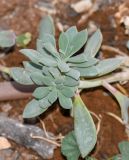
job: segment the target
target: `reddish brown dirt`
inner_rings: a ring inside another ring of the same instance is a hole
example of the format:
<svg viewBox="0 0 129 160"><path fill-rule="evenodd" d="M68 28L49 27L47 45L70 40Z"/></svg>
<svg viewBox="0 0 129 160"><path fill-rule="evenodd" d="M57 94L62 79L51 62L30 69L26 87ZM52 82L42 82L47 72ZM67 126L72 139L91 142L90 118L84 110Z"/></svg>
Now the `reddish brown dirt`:
<svg viewBox="0 0 129 160"><path fill-rule="evenodd" d="M87 107L98 115L101 114L102 120L100 131L98 135L98 141L95 149L92 154L99 160L103 160L114 155L118 153L118 149L117 144L122 140L127 139L125 132L125 128L117 121L113 118L105 114L105 112L111 112L119 116L120 116L120 109L116 101L109 95L105 95L106 91L101 88L96 89L83 91L82 98ZM37 26L41 17L45 15L44 12L34 7L38 0L25 1L23 0L9 0L8 2L4 3L6 1L2 0L0 2L0 28L5 29L12 29L18 34L28 31L32 33L33 39L31 43L27 48L35 48L35 39L37 35ZM117 26L117 28L113 28L111 24L111 20L114 14L117 10L117 4L113 3L114 4L103 4L98 11L94 13L91 17L80 26L78 26L79 30L85 28L90 20L94 21L101 29L104 37L103 44L116 46L123 50L127 52L125 45L126 40L129 38L125 36L123 26ZM47 130L52 132L56 134L62 133L64 135L73 128L72 120L64 110L60 110L56 104L46 113L40 117L44 120ZM76 25L76 23L80 17L80 15L76 15L69 7L69 3L64 3L64 1L60 1L56 6L57 13L55 17L54 15L55 20L59 19L64 25ZM20 120L25 104L30 100L28 99L25 100L19 100L15 101L3 102L0 105L1 106L4 104L8 103L13 107L8 113L9 116ZM18 47L14 51L5 56L5 57L1 60L5 62L6 66L20 66L22 61L26 58L18 52ZM21 152L26 154L28 153L37 157L38 160L42 160L37 154L32 151L27 149L12 142L13 147ZM60 153L60 149L57 149L52 160L64 160ZM114 53L105 52L103 57L110 57L114 56ZM127 84L124 86L129 93L129 85ZM59 35L58 28L57 30L57 36ZM94 117L95 123L97 123L97 121ZM37 123L38 126L42 124Z"/></svg>

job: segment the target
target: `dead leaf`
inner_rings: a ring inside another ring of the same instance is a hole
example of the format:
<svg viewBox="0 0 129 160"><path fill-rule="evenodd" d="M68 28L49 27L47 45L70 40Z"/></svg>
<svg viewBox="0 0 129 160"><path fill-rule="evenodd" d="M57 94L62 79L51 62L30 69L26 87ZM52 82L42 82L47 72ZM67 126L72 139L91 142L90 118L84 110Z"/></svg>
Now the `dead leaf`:
<svg viewBox="0 0 129 160"><path fill-rule="evenodd" d="M0 137L0 150L5 149L7 149L11 147L11 145L7 139L3 137Z"/></svg>

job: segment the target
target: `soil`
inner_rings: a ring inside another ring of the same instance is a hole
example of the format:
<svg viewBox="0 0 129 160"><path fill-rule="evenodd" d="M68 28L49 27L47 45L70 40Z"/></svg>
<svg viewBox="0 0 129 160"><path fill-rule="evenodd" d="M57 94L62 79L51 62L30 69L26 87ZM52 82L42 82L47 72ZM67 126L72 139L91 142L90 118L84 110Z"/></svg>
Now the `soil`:
<svg viewBox="0 0 129 160"><path fill-rule="evenodd" d="M120 110L119 106L112 96L105 90L101 88L92 89L83 91L81 94L83 100L89 110L97 114L102 116L102 120L99 134L97 144L94 150L91 155L99 160L104 160L109 157L111 157L119 152L118 149L118 143L123 140L127 140L124 126L115 119L107 115L106 112L111 112L120 117ZM86 28L90 21L92 21L101 29L103 36L103 44L110 45L118 47L123 51L128 52L125 46L126 42L128 38L124 33L124 26L117 25L114 29L113 24L115 20L114 15L118 10L118 6L124 2L120 1L110 0L104 0L98 10L91 15L88 19L84 21L81 25L77 25L78 21L82 14L78 14L70 8L70 3L74 3L76 0L59 0L56 4L52 6L51 10L56 10L56 14L53 16L55 23L58 21L65 25L71 26L76 24L77 26L79 30ZM41 10L39 3L42 0L12 0L0 0L0 29L13 29L18 35L25 32L29 32L32 34L33 38L28 48L35 48L35 41L37 34L37 27L41 18L46 15L45 11ZM46 126L47 131L50 131L57 135L61 133L64 135L70 131L73 127L73 123L71 118L69 118L69 113L59 108L58 104L54 104L46 113L41 116L41 118L44 122ZM0 111L6 114L10 117L17 119L22 120L22 113L25 105L30 99L30 98L23 100L0 102ZM14 66L21 66L24 59L25 61L25 57L18 52L19 48L15 47L15 49L2 57L0 60L0 63L5 65L9 67ZM44 160L31 150L25 148L14 143L15 142L10 141L14 149L20 152L23 159L32 160L36 159L39 160ZM56 149L54 156L51 160L66 160L60 153L60 149ZM116 54L109 52L104 52L103 55L104 58L115 56ZM9 104L12 107L8 110L6 110L1 106L5 106ZM129 83L126 83L123 87L129 92ZM59 30L60 29L56 28L56 34L58 38ZM47 0L44 2L51 4L52 0ZM0 77L1 81L5 81L4 77ZM42 125L37 121L35 125ZM97 120L93 117L96 124L97 124Z"/></svg>

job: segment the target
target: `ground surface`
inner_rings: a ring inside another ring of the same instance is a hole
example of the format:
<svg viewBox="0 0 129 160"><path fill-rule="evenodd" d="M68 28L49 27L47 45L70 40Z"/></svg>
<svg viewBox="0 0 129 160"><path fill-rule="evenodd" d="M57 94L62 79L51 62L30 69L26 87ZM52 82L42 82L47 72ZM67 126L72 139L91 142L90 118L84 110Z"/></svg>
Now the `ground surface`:
<svg viewBox="0 0 129 160"><path fill-rule="evenodd" d="M120 109L115 100L101 88L96 89L83 91L82 94L82 98L89 109L94 112L98 115L101 114L102 120L100 131L98 135L98 141L95 149L92 155L100 160L103 160L114 155L118 153L118 149L117 144L122 140L127 139L124 127L117 121L113 118L105 114L105 112L111 112L119 116L120 116ZM115 46L128 53L125 46L128 37L124 35L124 26L118 26L115 28L113 28L114 14L118 11L118 7L121 1L113 1L104 0L99 9L80 25L77 23L81 15L76 13L70 9L70 2L75 2L75 0L71 1L65 0L60 1L53 6L49 6L51 11L56 10L56 14L53 15L55 22L60 21L63 25L67 25L69 26L73 25L77 25L78 29L82 29L86 27L90 21L94 21L94 22L101 30L103 34L104 39L103 44ZM42 10L41 6L44 5L41 0L7 0L0 0L0 29L12 29L18 34L30 31L32 33L33 39L31 43L27 48L35 48L35 39L37 35L37 26L41 17L47 14ZM54 104L54 106L45 114L40 117L44 120L47 130L52 132L56 134L62 133L64 135L73 128L72 121L66 112L58 109L58 105ZM9 101L0 103L0 111L7 114L10 117L20 120L22 119L22 112L26 103L30 100L26 99L25 100ZM14 51L5 56L0 59L0 63L10 67L11 66L20 66L22 61L25 57L18 52L18 47ZM29 150L23 147L18 145L11 141L14 150L21 153L21 158L25 160L35 160L33 159L42 160L39 156L31 150ZM59 149L57 149L52 160L63 160L66 159L62 157ZM104 57L111 57L116 54L109 52L104 52ZM128 83L123 86L129 93L129 85ZM8 105L12 106L9 110L4 108L8 108ZM57 30L57 38L59 34L58 27ZM5 81L3 77L1 77L1 81ZM37 125L41 126L39 122L36 122ZM47 0L48 3L51 4L49 0ZM93 120L97 123L96 119Z"/></svg>

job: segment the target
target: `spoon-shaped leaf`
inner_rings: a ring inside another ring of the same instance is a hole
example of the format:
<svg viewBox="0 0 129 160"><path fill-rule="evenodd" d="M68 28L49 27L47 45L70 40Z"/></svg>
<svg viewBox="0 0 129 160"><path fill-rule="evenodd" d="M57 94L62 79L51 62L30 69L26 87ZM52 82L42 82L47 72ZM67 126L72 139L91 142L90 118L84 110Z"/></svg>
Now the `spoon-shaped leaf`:
<svg viewBox="0 0 129 160"><path fill-rule="evenodd" d="M45 18L44 16L40 23L39 28L39 39L44 40L44 37L46 33L50 34L55 35L55 31L54 24L53 20L51 16L46 16Z"/></svg>
<svg viewBox="0 0 129 160"><path fill-rule="evenodd" d="M23 68L18 67L14 67L10 69L10 73L12 78L17 82L24 85L30 85L34 84L31 78L30 77L30 72L27 71Z"/></svg>
<svg viewBox="0 0 129 160"><path fill-rule="evenodd" d="M102 35L100 30L98 29L89 39L84 50L84 52L87 58L92 57L94 57L96 55L100 48L102 41Z"/></svg>
<svg viewBox="0 0 129 160"><path fill-rule="evenodd" d="M39 52L35 50L31 49L21 49L20 52L27 57L34 63L38 64L40 57L39 56Z"/></svg>
<svg viewBox="0 0 129 160"><path fill-rule="evenodd" d="M33 96L37 99L41 99L45 97L49 94L50 90L50 88L48 87L38 87L38 89L37 87L33 93Z"/></svg>
<svg viewBox="0 0 129 160"><path fill-rule="evenodd" d="M67 52L66 56L67 57L65 58L70 57L75 53L82 48L85 43L86 43L88 35L87 30L83 30L79 32L74 36L74 37L71 42L70 45L72 48L72 49Z"/></svg>
<svg viewBox="0 0 129 160"><path fill-rule="evenodd" d="M73 131L69 133L65 136L65 137L62 142L61 149L62 154L67 157L67 160L78 160L80 155L80 153L76 140L74 131Z"/></svg>
<svg viewBox="0 0 129 160"><path fill-rule="evenodd" d="M61 93L59 91L58 96L60 105L65 109L71 109L73 106L71 98L69 98L65 96Z"/></svg>
<svg viewBox="0 0 129 160"><path fill-rule="evenodd" d="M115 98L116 98L120 106L121 110L122 119L123 119L125 124L128 124L129 118L128 110L129 106L129 98L118 91L116 91L118 92L114 94Z"/></svg>
<svg viewBox="0 0 129 160"><path fill-rule="evenodd" d="M124 95L115 88L108 83L109 82L103 81L102 84L106 89L112 93L117 100L119 104L120 105L122 118L125 124L127 124L129 119L128 109L129 107L129 98L128 97Z"/></svg>
<svg viewBox="0 0 129 160"><path fill-rule="evenodd" d="M32 72L41 72L42 68L42 65L36 64L30 61L23 61L23 65L25 69L26 70Z"/></svg>
<svg viewBox="0 0 129 160"><path fill-rule="evenodd" d="M26 118L32 118L38 116L47 110L47 108L44 108L40 107L39 102L36 100L34 99L28 103L25 108L23 113L23 117Z"/></svg>
<svg viewBox="0 0 129 160"><path fill-rule="evenodd" d="M71 42L73 38L77 35L78 32L76 26L73 26L68 29L67 30L66 32L65 32L70 42Z"/></svg>
<svg viewBox="0 0 129 160"><path fill-rule="evenodd" d="M105 59L99 62L96 66L97 72L98 70L98 75L101 76L111 72L120 67L120 66L123 62L123 59L121 58L108 58L110 59Z"/></svg>
<svg viewBox="0 0 129 160"><path fill-rule="evenodd" d="M73 78L73 79L78 80L79 80L80 76L80 72L76 70L72 69L70 69L69 72L65 73L65 75L66 75Z"/></svg>
<svg viewBox="0 0 129 160"><path fill-rule="evenodd" d="M123 141L119 143L119 149L122 156L122 158L120 159L124 160L128 160L129 158L129 142L127 141Z"/></svg>
<svg viewBox="0 0 129 160"><path fill-rule="evenodd" d="M92 118L90 114L85 105L81 99L81 98L78 93L75 97L73 105L73 111L74 121L74 125L75 135L79 149L83 158L87 156L91 151L94 147L96 143L97 138L96 129Z"/></svg>
<svg viewBox="0 0 129 160"><path fill-rule="evenodd" d="M74 67L85 68L95 65L99 60L95 58L90 58L87 62L77 63L69 63L69 66Z"/></svg>
<svg viewBox="0 0 129 160"><path fill-rule="evenodd" d="M80 63L88 61L88 59L84 53L77 55L69 58L67 61L71 63Z"/></svg>

